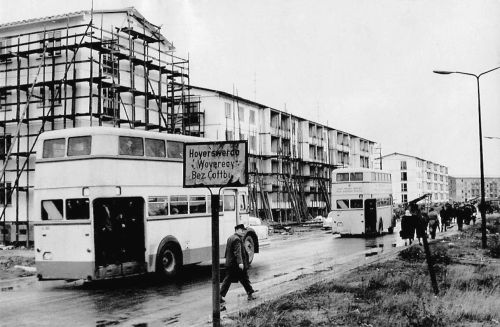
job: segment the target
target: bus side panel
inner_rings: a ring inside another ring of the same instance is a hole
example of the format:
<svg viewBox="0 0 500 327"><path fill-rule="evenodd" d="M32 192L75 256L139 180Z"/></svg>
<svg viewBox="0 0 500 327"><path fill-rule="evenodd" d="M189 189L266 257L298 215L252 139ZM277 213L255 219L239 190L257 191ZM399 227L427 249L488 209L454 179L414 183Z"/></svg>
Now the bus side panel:
<svg viewBox="0 0 500 327"><path fill-rule="evenodd" d="M392 219L392 208L389 206L385 206L381 207L378 207L377 209L377 213L380 220L382 217L383 225L383 230L386 231L391 227Z"/></svg>
<svg viewBox="0 0 500 327"><path fill-rule="evenodd" d="M46 224L40 223L36 225L34 229L36 250L35 257L37 272L41 279L87 279L89 276L93 278L95 269L93 240L92 233L92 227L90 222L85 224Z"/></svg>
<svg viewBox="0 0 500 327"><path fill-rule="evenodd" d="M158 248L161 241L168 236L172 236L177 239L182 250L183 256L183 265L192 264L211 260L211 246L212 242L211 227L211 216L203 216L201 217L189 217L165 219L148 219L146 228L147 242L147 248L146 252L148 272L154 272ZM224 258L226 240L230 235L234 233L234 216L221 214L219 217L219 244L220 256Z"/></svg>
<svg viewBox="0 0 500 327"><path fill-rule="evenodd" d="M364 219L364 215L363 210L334 210L335 213L333 226L332 230L336 231L341 235L359 235L364 234L365 230Z"/></svg>

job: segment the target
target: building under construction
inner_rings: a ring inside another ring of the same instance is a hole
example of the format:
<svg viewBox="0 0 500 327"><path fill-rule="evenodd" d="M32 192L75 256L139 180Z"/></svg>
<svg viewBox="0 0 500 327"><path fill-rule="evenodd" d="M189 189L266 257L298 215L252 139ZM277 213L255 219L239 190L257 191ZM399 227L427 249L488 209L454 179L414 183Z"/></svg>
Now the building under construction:
<svg viewBox="0 0 500 327"><path fill-rule="evenodd" d="M203 115L199 113L199 101L189 92L189 61L175 56L172 44L162 35L159 27L152 24L132 7L120 10L82 11L68 14L16 22L0 25L0 108L1 119L0 152L3 162L0 184L0 196L2 231L0 241L21 242L28 240L30 218L36 216L32 212L34 161L34 147L40 134L47 130L87 126L98 126L102 125L203 136Z"/></svg>
<svg viewBox="0 0 500 327"><path fill-rule="evenodd" d="M120 10L84 11L0 25L0 152L3 162L0 183L0 222L2 226L0 242L24 242L30 238L30 222L38 216L33 210L33 184L35 169L34 147L42 131L83 126L111 126L207 137L213 140L249 140L250 207L254 215L276 222L302 221L318 214L326 214L330 209L330 178L332 169L339 167L372 167L374 142L228 93L190 85L189 74L189 60L175 56L172 44L161 33L160 27L153 25L132 7Z"/></svg>

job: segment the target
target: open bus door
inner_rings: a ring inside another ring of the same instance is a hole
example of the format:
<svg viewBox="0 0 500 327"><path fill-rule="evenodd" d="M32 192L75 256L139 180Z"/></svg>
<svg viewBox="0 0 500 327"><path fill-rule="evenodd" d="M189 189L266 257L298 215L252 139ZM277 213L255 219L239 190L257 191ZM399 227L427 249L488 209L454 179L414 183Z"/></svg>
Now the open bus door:
<svg viewBox="0 0 500 327"><path fill-rule="evenodd" d="M125 197L123 198L98 198L93 201L94 227L94 234L96 277L97 279L135 274L145 272L145 253L144 216L144 200L139 197Z"/></svg>
<svg viewBox="0 0 500 327"><path fill-rule="evenodd" d="M376 199L366 199L364 205L365 231L365 235L372 235L377 233L377 214Z"/></svg>

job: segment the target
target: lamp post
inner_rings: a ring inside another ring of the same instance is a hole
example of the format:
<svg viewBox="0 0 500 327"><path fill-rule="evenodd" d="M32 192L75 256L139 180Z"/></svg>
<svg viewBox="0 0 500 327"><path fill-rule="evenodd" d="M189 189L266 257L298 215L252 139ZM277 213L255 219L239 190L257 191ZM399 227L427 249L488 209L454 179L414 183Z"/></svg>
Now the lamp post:
<svg viewBox="0 0 500 327"><path fill-rule="evenodd" d="M481 200L479 209L480 209L482 225L481 224L482 236L482 248L487 248L486 227L485 200L485 190L484 167L483 161L482 128L481 116L480 93L480 83L479 81L480 77L490 72L500 69L500 66L484 72L477 75L471 73L455 71L446 71L436 70L432 72L445 75L452 74L459 74L472 76L476 78L477 86L478 107L479 129L480 158L480 169L481 191Z"/></svg>

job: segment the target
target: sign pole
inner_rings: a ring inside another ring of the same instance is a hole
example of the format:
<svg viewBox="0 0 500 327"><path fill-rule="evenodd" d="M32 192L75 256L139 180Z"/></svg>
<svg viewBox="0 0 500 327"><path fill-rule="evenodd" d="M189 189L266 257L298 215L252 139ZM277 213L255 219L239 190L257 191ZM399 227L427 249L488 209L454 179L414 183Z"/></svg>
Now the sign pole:
<svg viewBox="0 0 500 327"><path fill-rule="evenodd" d="M211 194L211 205L212 217L211 222L212 244L212 291L213 313L213 327L220 327L220 278L219 255L219 204L220 194Z"/></svg>

